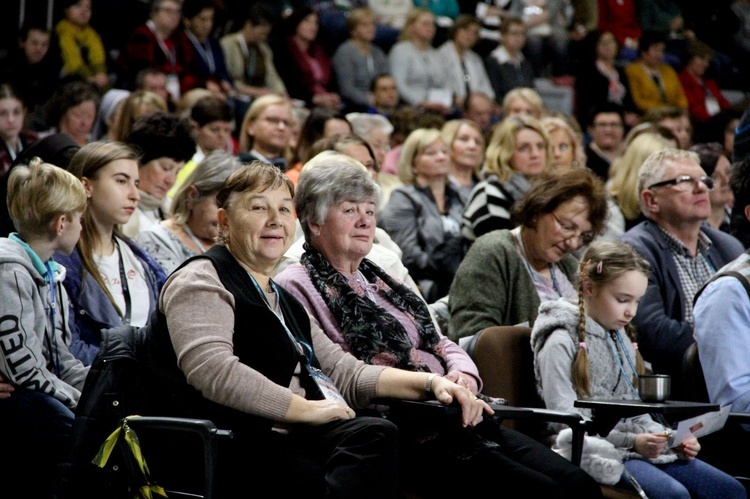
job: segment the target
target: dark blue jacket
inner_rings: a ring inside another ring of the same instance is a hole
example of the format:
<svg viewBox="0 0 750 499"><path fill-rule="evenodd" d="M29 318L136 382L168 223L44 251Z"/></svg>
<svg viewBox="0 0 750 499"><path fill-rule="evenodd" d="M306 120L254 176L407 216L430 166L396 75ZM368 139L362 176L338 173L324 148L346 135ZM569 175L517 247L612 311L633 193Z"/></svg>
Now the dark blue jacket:
<svg viewBox="0 0 750 499"><path fill-rule="evenodd" d="M69 255L55 254L53 259L66 268L67 274L63 283L73 306L74 324L70 352L86 365L90 365L98 352L101 340L101 330L123 325L122 318L110 301L105 292L91 275L85 272L78 248ZM167 276L161 266L145 251L132 241L125 239L128 245L143 266L150 291L149 302L149 316L158 305L158 296Z"/></svg>
<svg viewBox="0 0 750 499"><path fill-rule="evenodd" d="M676 388L675 383L681 376L681 368L684 352L694 342L692 326L683 320L685 306L692 306L693 297L686 297L682 288L676 264L669 248L663 238L659 229L653 221L645 220L622 235L621 240L632 245L652 266L646 293L642 299L633 323L636 329L639 349L645 360L651 363L655 372L673 375L672 388L679 393L679 382ZM708 237L712 243L707 255L708 260L716 270L733 260L743 252L743 247L737 239L723 232L714 229L704 224L701 229Z"/></svg>

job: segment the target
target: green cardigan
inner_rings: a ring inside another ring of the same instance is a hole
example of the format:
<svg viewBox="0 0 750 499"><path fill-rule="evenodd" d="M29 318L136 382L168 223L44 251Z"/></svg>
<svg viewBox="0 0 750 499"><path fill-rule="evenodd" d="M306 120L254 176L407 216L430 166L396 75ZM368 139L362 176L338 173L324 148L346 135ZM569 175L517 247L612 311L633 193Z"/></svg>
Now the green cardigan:
<svg viewBox="0 0 750 499"><path fill-rule="evenodd" d="M475 241L461 263L452 284L449 295L449 303L451 319L450 338L457 342L459 338L472 335L490 326L507 325L515 325L528 321L531 326L537 315L539 306L541 302L532 279L516 249L510 230L496 230L482 236ZM558 264L570 281L574 282L578 261L573 255L565 255Z"/></svg>

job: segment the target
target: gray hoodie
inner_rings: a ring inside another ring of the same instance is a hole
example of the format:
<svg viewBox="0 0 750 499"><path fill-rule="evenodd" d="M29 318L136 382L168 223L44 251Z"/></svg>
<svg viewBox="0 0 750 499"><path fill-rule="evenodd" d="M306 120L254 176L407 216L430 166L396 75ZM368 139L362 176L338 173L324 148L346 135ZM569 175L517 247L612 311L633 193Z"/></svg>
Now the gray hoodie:
<svg viewBox="0 0 750 499"><path fill-rule="evenodd" d="M78 402L88 369L68 351L68 346L71 336L68 321L69 305L68 298L62 283L65 276L65 267L52 264L55 302L54 311L52 306L50 287L45 277L35 265L23 244L8 238L0 238L0 372L13 383L19 386L49 394L73 410ZM42 263L37 258L37 266ZM54 319L54 332L51 326Z"/></svg>
<svg viewBox="0 0 750 499"><path fill-rule="evenodd" d="M562 299L542 303L531 334L531 345L534 356L534 365L538 391L542 397L548 409L579 413L590 419L591 410L574 407L574 402L578 398L572 383L571 371L576 351L580 347L577 332L579 317L578 305ZM586 348L589 361L591 398L601 398L639 400L632 382L635 360L635 348L623 330L615 332L622 341L615 339L590 317L586 317ZM606 439L618 449L624 459L642 458L630 450L635 442L635 435L639 433L664 433L664 427L647 415L619 420ZM667 448L664 454L650 462L670 462L678 457ZM558 433L563 426L556 425L553 429ZM616 358L613 346L619 354Z"/></svg>

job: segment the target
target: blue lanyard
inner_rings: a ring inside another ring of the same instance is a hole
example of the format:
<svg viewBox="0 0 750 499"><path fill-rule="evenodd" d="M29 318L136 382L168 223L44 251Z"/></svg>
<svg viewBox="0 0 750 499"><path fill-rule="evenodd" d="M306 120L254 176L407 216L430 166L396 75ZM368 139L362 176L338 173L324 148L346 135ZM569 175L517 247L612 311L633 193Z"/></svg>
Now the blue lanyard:
<svg viewBox="0 0 750 499"><path fill-rule="evenodd" d="M296 345L300 345L302 347L307 366L311 366L313 351L311 346L305 341L293 335L287 326L281 312L277 313L270 304L264 292L259 285L257 281L249 271L248 274L256 289L263 299L269 310L278 318L296 349ZM275 283L269 279L270 286L274 294L276 295L277 303L279 303L279 294Z"/></svg>
<svg viewBox="0 0 750 499"><path fill-rule="evenodd" d="M563 297L563 294L557 280L556 275L554 268L554 264L550 263L549 268L553 285L554 288L560 297Z"/></svg>
<svg viewBox="0 0 750 499"><path fill-rule="evenodd" d="M49 285L49 293L51 316L51 334L49 340L53 349L55 358L54 359L54 365L57 376L60 377L59 354L55 331L56 317L56 302L55 287L53 279L53 274L49 262L45 262L45 266L47 271L47 281Z"/></svg>
<svg viewBox="0 0 750 499"><path fill-rule="evenodd" d="M634 394L640 398L636 389L632 383L630 378L626 372L620 355L614 343L615 338L621 347L635 378L639 377L632 360L629 355L628 355L621 337L618 331L609 331L613 341L612 343L608 342L616 360L623 377Z"/></svg>

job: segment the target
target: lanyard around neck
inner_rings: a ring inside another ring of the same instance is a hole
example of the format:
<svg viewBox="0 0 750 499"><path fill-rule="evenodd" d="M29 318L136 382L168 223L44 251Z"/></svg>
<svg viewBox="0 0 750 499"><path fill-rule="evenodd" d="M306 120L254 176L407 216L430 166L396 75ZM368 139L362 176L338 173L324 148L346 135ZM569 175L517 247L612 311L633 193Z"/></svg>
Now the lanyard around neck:
<svg viewBox="0 0 750 499"><path fill-rule="evenodd" d="M165 40L156 30L153 21L149 20L146 24L151 31L154 35L159 46L162 51L167 59L170 66L171 73L174 73L176 69L176 53L174 47L171 48L167 46Z"/></svg>
<svg viewBox="0 0 750 499"><path fill-rule="evenodd" d="M631 380L638 377L637 372L632 360L628 354L623 341L618 331L609 331L612 342L608 342L615 358L616 359L623 378L627 383L633 393L638 397L638 392ZM634 376L629 376L625 370L622 360L617 348L616 342L619 343L624 356L625 356Z"/></svg>
<svg viewBox="0 0 750 499"><path fill-rule="evenodd" d="M297 337L290 331L285 322L283 314L280 310L278 312L272 307L267 298L265 293L262 289L257 281L251 273L247 272L256 289L261 296L268 309L278 318L293 345L297 348L297 345L301 346L305 360L306 366L311 366L313 353L312 348L307 342ZM269 280L269 284L274 295L275 293L277 304L280 304L278 289L273 281Z"/></svg>
<svg viewBox="0 0 750 499"><path fill-rule="evenodd" d="M213 75L216 71L216 67L214 55L210 43L207 39L205 46L197 39L193 33L188 30L184 31L193 45L196 51L206 63L210 74Z"/></svg>
<svg viewBox="0 0 750 499"><path fill-rule="evenodd" d="M123 256L119 243L115 237L113 239L118 255L119 270L122 292L126 307L122 320L124 325L129 325L131 320L132 307L131 298L127 276L125 270Z"/></svg>

